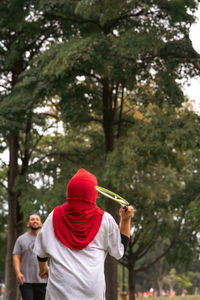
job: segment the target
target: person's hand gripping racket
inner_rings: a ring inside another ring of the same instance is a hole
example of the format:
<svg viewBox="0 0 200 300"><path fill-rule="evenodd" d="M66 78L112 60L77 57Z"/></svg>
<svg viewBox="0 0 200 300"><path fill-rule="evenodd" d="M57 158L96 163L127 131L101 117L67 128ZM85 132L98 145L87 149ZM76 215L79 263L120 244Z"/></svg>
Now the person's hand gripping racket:
<svg viewBox="0 0 200 300"><path fill-rule="evenodd" d="M126 208L122 207L120 208L119 213L120 217L125 221L130 219L132 218L134 213L134 209L133 206L129 205L130 206L126 206Z"/></svg>
<svg viewBox="0 0 200 300"><path fill-rule="evenodd" d="M134 209L133 207L129 205L130 206L126 206L126 208L121 207L119 211L120 219L120 232L125 235L125 236L130 237L131 222L131 218L132 218L134 213Z"/></svg>
<svg viewBox="0 0 200 300"><path fill-rule="evenodd" d="M99 186L95 186L95 188L98 192L107 197L113 200L122 206L119 211L120 217L120 232L125 235L125 236L130 237L130 232L131 222L130 222L134 212L134 208L133 207L129 205L128 201L119 195L105 188Z"/></svg>

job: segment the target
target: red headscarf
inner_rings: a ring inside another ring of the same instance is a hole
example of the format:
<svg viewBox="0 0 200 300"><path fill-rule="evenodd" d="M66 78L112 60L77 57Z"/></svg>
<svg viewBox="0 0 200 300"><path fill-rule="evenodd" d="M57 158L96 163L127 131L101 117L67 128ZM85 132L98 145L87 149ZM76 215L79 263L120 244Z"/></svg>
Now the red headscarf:
<svg viewBox="0 0 200 300"><path fill-rule="evenodd" d="M95 176L81 168L72 178L69 182L67 188L67 203L54 209L53 216L53 226L56 237L58 238L60 242L69 248L77 250L80 250L86 247L94 238L98 232L101 224L104 212L96 206L96 200L98 193L94 187L98 184Z"/></svg>

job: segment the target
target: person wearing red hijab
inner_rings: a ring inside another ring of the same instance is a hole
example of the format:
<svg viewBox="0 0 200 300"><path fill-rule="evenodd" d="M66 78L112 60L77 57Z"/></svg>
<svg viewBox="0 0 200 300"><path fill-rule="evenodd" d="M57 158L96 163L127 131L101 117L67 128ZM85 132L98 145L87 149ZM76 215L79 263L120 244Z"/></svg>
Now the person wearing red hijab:
<svg viewBox="0 0 200 300"><path fill-rule="evenodd" d="M95 188L97 181L96 177L92 174L81 168L72 178L69 182L67 188L67 203L57 207L53 211L48 217L45 222L42 229L36 239L34 250L38 258L41 279L48 278L48 281L45 300L105 300L105 289L104 262L108 253L116 259L120 259L124 254L130 235L130 221L133 214L133 207L129 206L126 212L122 207L120 210L120 228L117 224L112 216L108 213L101 210L96 204L96 199L98 194ZM49 267L47 262L49 258Z"/></svg>

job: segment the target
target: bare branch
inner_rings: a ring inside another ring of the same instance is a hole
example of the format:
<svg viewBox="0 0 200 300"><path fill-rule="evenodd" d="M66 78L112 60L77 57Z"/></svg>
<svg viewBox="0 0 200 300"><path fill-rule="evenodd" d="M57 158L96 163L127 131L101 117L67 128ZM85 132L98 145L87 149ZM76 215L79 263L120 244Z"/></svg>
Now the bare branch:
<svg viewBox="0 0 200 300"><path fill-rule="evenodd" d="M5 189L8 191L8 189L5 184L2 184L4 183L0 181L0 185ZM1 179L5 180L6 179L0 176L0 180Z"/></svg>
<svg viewBox="0 0 200 300"><path fill-rule="evenodd" d="M0 160L2 164L4 167L8 167L8 164L5 163L1 157Z"/></svg>
<svg viewBox="0 0 200 300"><path fill-rule="evenodd" d="M175 242L175 238L174 238L168 248L154 260L149 264L143 267L139 268L135 270L135 273L143 271L148 269L163 257L167 254L174 244Z"/></svg>

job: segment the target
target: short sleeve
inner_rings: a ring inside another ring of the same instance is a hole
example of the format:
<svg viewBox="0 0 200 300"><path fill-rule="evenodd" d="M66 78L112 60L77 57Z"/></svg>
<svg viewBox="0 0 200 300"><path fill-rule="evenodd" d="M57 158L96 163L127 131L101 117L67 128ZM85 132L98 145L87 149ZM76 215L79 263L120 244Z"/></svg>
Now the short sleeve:
<svg viewBox="0 0 200 300"><path fill-rule="evenodd" d="M14 246L13 253L14 254L16 254L21 255L22 253L22 248L20 236L16 241Z"/></svg>
<svg viewBox="0 0 200 300"><path fill-rule="evenodd" d="M108 253L112 256L118 260L119 259L124 255L124 247L121 241L121 237L119 227L113 217L109 214L108 222L109 220L109 225L108 244Z"/></svg>
<svg viewBox="0 0 200 300"><path fill-rule="evenodd" d="M36 238L33 251L34 251L35 254L41 258L45 258L49 256L47 252L46 253L46 248L44 244L45 235L46 236L48 235L48 231L49 223L51 222L52 216L52 212L47 218L43 225L43 226Z"/></svg>
<svg viewBox="0 0 200 300"><path fill-rule="evenodd" d="M36 238L34 248L33 250L36 255L42 258L47 257L47 255L45 251L44 250L42 241L43 237L42 230L40 230L40 231Z"/></svg>

